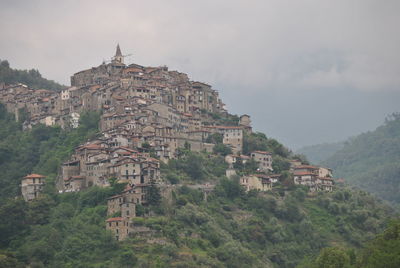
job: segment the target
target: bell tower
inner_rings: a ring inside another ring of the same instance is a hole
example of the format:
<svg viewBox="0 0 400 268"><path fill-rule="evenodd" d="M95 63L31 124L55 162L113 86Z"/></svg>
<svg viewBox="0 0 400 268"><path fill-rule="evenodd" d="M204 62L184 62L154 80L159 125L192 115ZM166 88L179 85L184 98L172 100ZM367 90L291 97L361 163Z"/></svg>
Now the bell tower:
<svg viewBox="0 0 400 268"><path fill-rule="evenodd" d="M117 63L124 64L124 58L121 52L121 50L119 44L117 44L116 53L114 57L112 59L112 63Z"/></svg>

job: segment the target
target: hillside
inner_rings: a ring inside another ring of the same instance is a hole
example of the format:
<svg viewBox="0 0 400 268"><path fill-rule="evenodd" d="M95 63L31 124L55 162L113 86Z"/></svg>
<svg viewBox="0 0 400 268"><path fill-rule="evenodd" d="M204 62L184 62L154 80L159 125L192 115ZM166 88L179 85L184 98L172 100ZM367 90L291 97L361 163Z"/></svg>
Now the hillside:
<svg viewBox="0 0 400 268"><path fill-rule="evenodd" d="M1 138L0 151L2 156L0 177L2 185L0 213L1 217L0 232L0 267L23 267L28 264L32 267L276 267L294 267L306 256L314 256L323 248L329 246L360 247L384 227L388 218L393 215L391 209L364 192L347 189L339 189L332 193L321 193L311 196L307 195L307 189L295 186L288 180L267 193L252 191L245 193L236 179L229 180L224 177L225 163L221 154L197 153L186 149L181 151L178 158L162 166L162 172L167 180L177 184L169 197L162 200L156 199L147 207L138 206L134 223L137 228L150 228L147 233L140 234L123 242L117 242L104 227L106 217L106 199L122 190L124 184L115 184L107 188L93 187L85 191L56 195L53 183L59 164L66 159L76 145L95 135L97 127L94 113L81 117L81 126L75 130L64 131L57 127L35 126L32 130L21 132L21 123L13 122L13 116L3 111L1 119ZM41 197L28 203L13 197L19 192L18 179L28 172L39 172L48 176L46 191ZM269 150L276 155L275 168L284 170L289 154L281 144L260 134L245 135L245 150ZM205 201L203 192L181 185L185 183L203 183L209 181L216 183L215 189Z"/></svg>
<svg viewBox="0 0 400 268"><path fill-rule="evenodd" d="M335 153L341 149L343 148L344 143L342 142L337 142L335 143L325 143L314 145L306 146L296 150L296 153L299 154L305 155L309 161L315 164L319 164L330 157Z"/></svg>
<svg viewBox="0 0 400 268"><path fill-rule="evenodd" d="M77 129L69 131L62 130L60 127L45 127L41 124L30 131L22 131L22 122L15 122L14 115L7 113L3 104L0 104L0 200L13 197L19 195L20 191L19 186L21 178L27 174L32 172L48 174L50 180L54 180L57 174L60 164L72 154L72 149L96 134L98 127L99 115L95 113L88 113L84 115L81 120L81 126Z"/></svg>
<svg viewBox="0 0 400 268"><path fill-rule="evenodd" d="M0 83L11 84L15 84L20 83L25 84L30 87L36 89L60 90L66 87L50 80L43 78L39 71L34 69L28 70L19 70L11 68L9 62L6 60L0 60Z"/></svg>
<svg viewBox="0 0 400 268"><path fill-rule="evenodd" d="M394 114L386 119L385 123L374 131L368 132L355 137L347 141L342 149L322 163L328 166L335 170L335 176L344 177L350 183L358 186L361 188L395 204L399 204L400 200L400 194L399 190L400 184L400 114Z"/></svg>
<svg viewBox="0 0 400 268"><path fill-rule="evenodd" d="M389 227L366 245L363 249L359 251L349 248L332 247L323 249L319 255L315 258L306 260L297 268L318 268L335 267L358 268L395 268L400 266L400 221L398 220L390 223Z"/></svg>

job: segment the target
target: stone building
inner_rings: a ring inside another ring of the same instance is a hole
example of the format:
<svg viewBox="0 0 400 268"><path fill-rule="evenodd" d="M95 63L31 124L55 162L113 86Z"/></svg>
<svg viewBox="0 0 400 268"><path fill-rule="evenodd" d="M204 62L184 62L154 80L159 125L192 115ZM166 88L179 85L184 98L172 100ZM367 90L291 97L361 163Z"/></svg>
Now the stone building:
<svg viewBox="0 0 400 268"><path fill-rule="evenodd" d="M121 217L113 217L115 218L110 218L106 220L106 229L111 231L117 241L122 241L129 237L129 235L133 229L129 218Z"/></svg>
<svg viewBox="0 0 400 268"><path fill-rule="evenodd" d="M268 152L264 151L255 151L250 154L251 158L255 160L258 164L259 170L265 172L272 171L272 154Z"/></svg>
<svg viewBox="0 0 400 268"><path fill-rule="evenodd" d="M264 191L272 190L274 180L268 176L263 174L257 174L253 175L250 175L241 177L240 180L240 185L242 185L245 189L247 191L253 190Z"/></svg>
<svg viewBox="0 0 400 268"><path fill-rule="evenodd" d="M113 196L107 199L107 215L110 216L116 213L120 213L122 215L121 216L130 218L135 217L136 213L136 203L140 204L140 202L137 197L136 197L127 191L126 191L122 193L123 194Z"/></svg>
<svg viewBox="0 0 400 268"><path fill-rule="evenodd" d="M239 126L241 126L245 131L250 132L252 131L251 122L250 116L246 114L243 114L245 115L240 116L239 122Z"/></svg>
<svg viewBox="0 0 400 268"><path fill-rule="evenodd" d="M219 133L224 136L223 137L223 144L227 145L231 148L233 153L236 154L242 152L243 148L243 131L242 127L232 126L208 126L204 128L212 133Z"/></svg>
<svg viewBox="0 0 400 268"><path fill-rule="evenodd" d="M30 201L38 197L42 191L45 184L45 176L37 174L31 174L24 177L21 182L21 190L23 197L25 201Z"/></svg>
<svg viewBox="0 0 400 268"><path fill-rule="evenodd" d="M128 185L124 191L119 195L113 196L107 199L107 215L112 216L115 214L120 214L119 217L110 218L106 220L106 229L112 231L117 241L121 241L126 239L133 230L133 225L131 222L132 218L136 217L136 204L140 204L141 193L136 193L136 189Z"/></svg>

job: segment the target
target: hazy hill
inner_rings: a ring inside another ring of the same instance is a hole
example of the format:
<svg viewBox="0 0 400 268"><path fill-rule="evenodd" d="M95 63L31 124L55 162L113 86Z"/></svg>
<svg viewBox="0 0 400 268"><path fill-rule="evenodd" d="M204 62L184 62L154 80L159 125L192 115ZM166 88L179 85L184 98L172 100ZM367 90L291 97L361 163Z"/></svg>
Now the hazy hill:
<svg viewBox="0 0 400 268"><path fill-rule="evenodd" d="M314 145L306 146L296 150L296 153L305 155L309 161L315 164L319 164L330 157L335 153L341 149L343 148L344 142L337 142L335 143L325 143Z"/></svg>
<svg viewBox="0 0 400 268"><path fill-rule="evenodd" d="M51 80L46 79L42 77L39 71L34 69L28 70L19 70L11 68L9 62L6 60L0 60L0 83L2 82L6 84L11 84L22 83L27 85L32 88L37 89L60 90L66 86L64 86L59 84Z"/></svg>
<svg viewBox="0 0 400 268"><path fill-rule="evenodd" d="M394 114L386 119L385 123L374 131L368 132L355 137L345 142L344 147L322 163L335 170L335 176L344 177L348 182L356 185L363 189L375 194L384 199L399 205L400 198L400 114Z"/></svg>

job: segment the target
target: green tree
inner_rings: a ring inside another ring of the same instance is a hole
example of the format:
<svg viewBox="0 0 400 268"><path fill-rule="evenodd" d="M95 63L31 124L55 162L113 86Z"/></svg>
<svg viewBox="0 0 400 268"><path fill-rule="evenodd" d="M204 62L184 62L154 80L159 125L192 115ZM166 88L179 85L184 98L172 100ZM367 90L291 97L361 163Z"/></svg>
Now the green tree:
<svg viewBox="0 0 400 268"><path fill-rule="evenodd" d="M321 251L321 252L316 261L317 267L318 268L344 268L351 267L350 264L350 259L346 251L340 248L326 248Z"/></svg>
<svg viewBox="0 0 400 268"><path fill-rule="evenodd" d="M154 206L158 206L161 202L161 196L159 187L157 187L157 186L153 180L152 180L148 189L148 193L147 198L148 204Z"/></svg>
<svg viewBox="0 0 400 268"><path fill-rule="evenodd" d="M367 268L391 268L400 267L400 220L392 222L389 226L382 234L377 236L376 239L369 243L365 250L363 251L361 259L361 266Z"/></svg>
<svg viewBox="0 0 400 268"><path fill-rule="evenodd" d="M213 153L215 154L219 154L223 156L225 156L229 154L232 154L232 152L231 148L226 145L222 144L223 143L219 143L215 145L213 149Z"/></svg>

